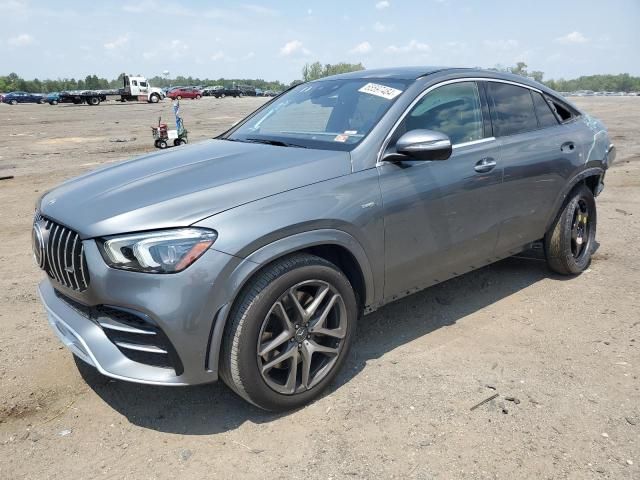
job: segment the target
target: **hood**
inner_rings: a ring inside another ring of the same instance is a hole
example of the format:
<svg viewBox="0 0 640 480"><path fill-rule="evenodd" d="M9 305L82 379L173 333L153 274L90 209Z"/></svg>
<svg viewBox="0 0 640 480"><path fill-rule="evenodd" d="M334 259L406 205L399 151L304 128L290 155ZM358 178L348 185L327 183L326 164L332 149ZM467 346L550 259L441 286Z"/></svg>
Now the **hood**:
<svg viewBox="0 0 640 480"><path fill-rule="evenodd" d="M228 209L269 196L351 173L351 164L348 152L306 149L216 140L211 140L196 144L177 147L97 170L66 182L43 195L37 205L42 214L77 231L83 238L154 229L187 226Z"/></svg>

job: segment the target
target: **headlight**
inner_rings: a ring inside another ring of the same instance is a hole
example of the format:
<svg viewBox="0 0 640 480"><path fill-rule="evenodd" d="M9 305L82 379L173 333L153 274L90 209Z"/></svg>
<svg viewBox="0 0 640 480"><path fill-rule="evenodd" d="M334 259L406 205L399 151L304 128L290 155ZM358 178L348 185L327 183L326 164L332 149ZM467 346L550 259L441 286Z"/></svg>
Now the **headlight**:
<svg viewBox="0 0 640 480"><path fill-rule="evenodd" d="M113 268L151 273L174 273L182 271L194 262L213 244L217 237L217 233L212 230L197 228L180 229L157 231L106 237L97 242L101 253L106 263Z"/></svg>

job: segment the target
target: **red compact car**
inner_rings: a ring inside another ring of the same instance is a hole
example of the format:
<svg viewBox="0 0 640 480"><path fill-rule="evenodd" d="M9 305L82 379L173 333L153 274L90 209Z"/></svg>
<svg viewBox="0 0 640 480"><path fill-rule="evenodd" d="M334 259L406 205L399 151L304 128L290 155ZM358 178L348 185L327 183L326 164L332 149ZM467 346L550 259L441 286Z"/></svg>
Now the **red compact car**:
<svg viewBox="0 0 640 480"><path fill-rule="evenodd" d="M179 87L169 91L166 96L172 99L177 99L179 100L184 98L199 99L202 97L202 93L199 89L192 87Z"/></svg>

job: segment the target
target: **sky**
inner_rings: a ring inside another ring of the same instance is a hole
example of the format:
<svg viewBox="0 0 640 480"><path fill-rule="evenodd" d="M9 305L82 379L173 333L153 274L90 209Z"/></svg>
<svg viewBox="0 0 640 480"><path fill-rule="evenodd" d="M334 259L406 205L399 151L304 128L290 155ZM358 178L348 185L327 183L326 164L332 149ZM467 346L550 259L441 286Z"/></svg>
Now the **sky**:
<svg viewBox="0 0 640 480"><path fill-rule="evenodd" d="M512 0L327 0L312 2L288 0L263 2L183 0L72 1L0 0L0 76L14 71L24 78L83 78L91 73L111 79L123 72L151 77L167 71L172 78L179 75L206 78L259 78L288 82L301 77L301 68L307 62L361 62L368 68L416 65L477 66L486 67L514 65L518 61L525 61L531 70L545 71L545 78L574 78L581 75L624 72L640 76L640 0L537 0L533 2Z"/></svg>

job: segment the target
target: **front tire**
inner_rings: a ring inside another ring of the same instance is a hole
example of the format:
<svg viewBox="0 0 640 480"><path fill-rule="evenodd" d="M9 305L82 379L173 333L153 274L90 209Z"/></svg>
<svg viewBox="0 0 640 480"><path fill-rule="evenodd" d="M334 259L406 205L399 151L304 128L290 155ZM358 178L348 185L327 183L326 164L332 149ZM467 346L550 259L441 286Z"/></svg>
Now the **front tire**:
<svg viewBox="0 0 640 480"><path fill-rule="evenodd" d="M577 275L586 269L590 263L594 247L597 223L596 206L593 194L586 186L582 185L574 190L559 216L545 236L545 253L548 266L555 272L564 275Z"/></svg>
<svg viewBox="0 0 640 480"><path fill-rule="evenodd" d="M321 258L306 254L294 254L276 261L257 273L242 290L230 313L223 340L221 359L221 377L228 386L244 399L265 410L282 411L297 408L318 397L339 371L347 356L356 328L358 311L355 293L346 276L333 264Z"/></svg>
<svg viewBox="0 0 640 480"><path fill-rule="evenodd" d="M152 94L150 98L150 103L158 103L160 99L160 97L156 94Z"/></svg>

